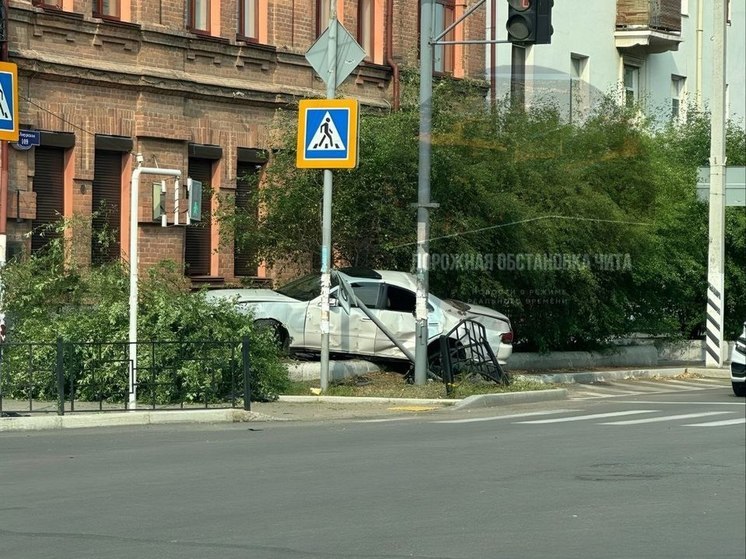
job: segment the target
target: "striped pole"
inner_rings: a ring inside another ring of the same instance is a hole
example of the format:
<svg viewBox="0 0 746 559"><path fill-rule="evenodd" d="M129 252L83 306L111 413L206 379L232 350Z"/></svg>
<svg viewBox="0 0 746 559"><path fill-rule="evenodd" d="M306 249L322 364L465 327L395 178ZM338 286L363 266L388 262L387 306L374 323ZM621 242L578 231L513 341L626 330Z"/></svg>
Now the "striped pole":
<svg viewBox="0 0 746 559"><path fill-rule="evenodd" d="M724 360L722 349L722 342L724 335L724 317L723 290L724 276L721 272L720 274L709 274L709 282L707 294L706 337L706 350L705 361L706 367L722 367Z"/></svg>
<svg viewBox="0 0 746 559"><path fill-rule="evenodd" d="M708 271L705 367L722 367L724 362L723 348L724 328L724 243L726 154L725 150L726 58L725 54L727 21L725 0L714 0L713 35L713 74L711 104L711 130L709 220Z"/></svg>

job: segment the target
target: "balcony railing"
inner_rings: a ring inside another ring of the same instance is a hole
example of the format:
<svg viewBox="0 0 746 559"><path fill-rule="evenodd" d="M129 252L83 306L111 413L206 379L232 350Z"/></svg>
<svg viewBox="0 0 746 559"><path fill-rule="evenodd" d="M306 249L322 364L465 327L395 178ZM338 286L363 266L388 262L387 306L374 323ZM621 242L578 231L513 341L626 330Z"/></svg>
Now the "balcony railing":
<svg viewBox="0 0 746 559"><path fill-rule="evenodd" d="M617 17L616 24L617 30L640 29L646 28L662 32L681 33L681 0L617 0Z"/></svg>

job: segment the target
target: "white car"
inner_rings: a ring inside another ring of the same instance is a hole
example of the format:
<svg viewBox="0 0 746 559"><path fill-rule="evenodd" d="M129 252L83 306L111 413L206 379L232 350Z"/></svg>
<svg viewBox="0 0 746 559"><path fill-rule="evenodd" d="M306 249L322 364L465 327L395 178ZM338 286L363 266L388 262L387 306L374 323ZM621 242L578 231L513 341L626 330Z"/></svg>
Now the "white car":
<svg viewBox="0 0 746 559"><path fill-rule="evenodd" d="M211 290L206 293L208 298L227 298L235 301L236 305L251 312L256 323L271 327L279 343L290 350L316 352L321 350L320 311L320 274L314 274L296 280L275 291L267 289L233 289ZM355 295L391 332L398 341L412 354L415 350L415 319L416 279L412 274L396 271L344 269L342 275L351 287ZM489 308L453 300L444 300L430 293L428 311L428 329L429 351L433 354L437 353L440 336L450 332L461 320L470 319L484 326L487 340L500 365L504 368L512 352L513 333L509 319L501 313ZM339 302L339 286L333 281L330 297L330 349L332 353L349 354L389 359L406 360L406 356L376 325L358 306L351 306L348 313Z"/></svg>
<svg viewBox="0 0 746 559"><path fill-rule="evenodd" d="M742 397L746 397L746 322L743 323L743 331L740 337L736 340L731 359L731 366L730 370L733 393L737 396Z"/></svg>

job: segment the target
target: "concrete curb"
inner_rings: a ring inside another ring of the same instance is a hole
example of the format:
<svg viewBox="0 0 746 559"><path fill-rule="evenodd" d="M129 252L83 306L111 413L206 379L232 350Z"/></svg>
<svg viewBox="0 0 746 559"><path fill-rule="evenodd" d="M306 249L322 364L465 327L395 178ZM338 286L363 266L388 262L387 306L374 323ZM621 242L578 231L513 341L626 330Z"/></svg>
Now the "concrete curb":
<svg viewBox="0 0 746 559"><path fill-rule="evenodd" d="M484 408L523 403L529 403L545 401L567 399L568 395L567 389L550 389L536 391L475 395L470 396L460 401L454 405L454 409L469 409Z"/></svg>
<svg viewBox="0 0 746 559"><path fill-rule="evenodd" d="M0 419L0 431L18 431L104 427L190 423L243 422L247 421L270 420L275 418L261 414L233 409L220 409L216 410L162 411L143 411L100 413L86 413L66 415L7 417Z"/></svg>
<svg viewBox="0 0 746 559"><path fill-rule="evenodd" d="M687 367L678 367L647 369L632 369L601 371L594 371L570 373L516 375L516 379L531 380L542 383L557 384L590 384L596 382L600 382L641 378L672 377L687 373L698 374L705 377L716 378L730 378L729 369L725 368L712 369Z"/></svg>
<svg viewBox="0 0 746 559"><path fill-rule="evenodd" d="M451 406L462 400L456 399L426 399L404 398L368 397L326 396L299 396L280 396L278 401L286 403L297 403L301 404L314 403L360 404L388 404L411 405L432 405Z"/></svg>

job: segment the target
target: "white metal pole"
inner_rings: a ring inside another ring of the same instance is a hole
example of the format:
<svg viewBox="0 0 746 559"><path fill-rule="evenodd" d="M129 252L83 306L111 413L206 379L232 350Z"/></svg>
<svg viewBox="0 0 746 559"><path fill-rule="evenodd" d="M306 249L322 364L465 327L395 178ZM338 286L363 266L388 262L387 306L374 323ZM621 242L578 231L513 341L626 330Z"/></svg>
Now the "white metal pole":
<svg viewBox="0 0 746 559"><path fill-rule="evenodd" d="M129 359L130 363L129 376L129 393L128 410L136 410L137 404L137 341L138 301L138 215L139 193L139 179L141 174L148 174L177 177L181 177L181 171L172 169L148 168L141 166L143 159L141 154L137 154L137 167L133 170L131 179L130 216L129 291Z"/></svg>
<svg viewBox="0 0 746 559"><path fill-rule="evenodd" d="M129 279L129 331L128 342L130 367L129 372L129 410L136 410L137 356L137 326L138 276L138 258L137 254L138 246L138 227L139 177L141 173L142 157L139 153L136 158L138 166L133 170L131 182L130 211L130 218Z"/></svg>
<svg viewBox="0 0 746 559"><path fill-rule="evenodd" d="M415 311L416 324L415 341L415 367L414 376L415 384L421 385L426 383L428 368L427 350L428 334L428 313L427 304L429 296L429 210L432 205L430 198L431 152L433 48L432 43L433 0L421 0L420 53L420 115L417 216L416 302Z"/></svg>
<svg viewBox="0 0 746 559"><path fill-rule="evenodd" d="M711 132L709 218L708 275L706 317L706 367L722 367L724 362L723 340L724 336L724 234L725 212L725 177L726 163L725 136L726 116L725 112L726 92L726 37L727 23L726 0L713 0L714 7L713 28L713 69L711 107Z"/></svg>
<svg viewBox="0 0 746 559"><path fill-rule="evenodd" d="M321 280L321 314L320 319L321 341L320 372L320 387L322 392L327 390L329 379L329 343L330 321L330 306L329 302L331 285L331 212L333 189L333 172L329 169L324 169L322 214ZM336 0L328 0L330 5L329 36L327 55L328 59L329 73L327 84L327 99L334 99L336 95L337 31Z"/></svg>

